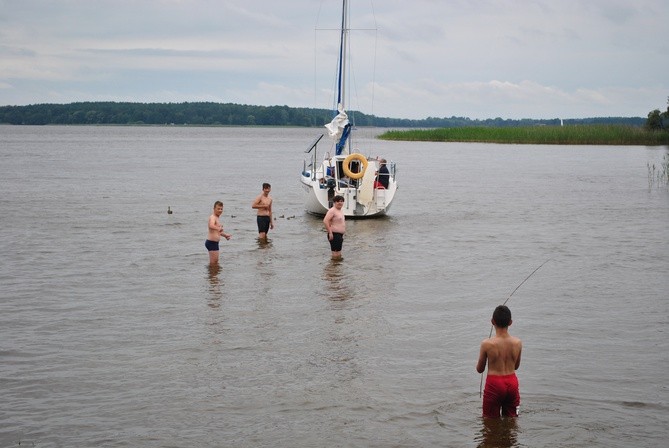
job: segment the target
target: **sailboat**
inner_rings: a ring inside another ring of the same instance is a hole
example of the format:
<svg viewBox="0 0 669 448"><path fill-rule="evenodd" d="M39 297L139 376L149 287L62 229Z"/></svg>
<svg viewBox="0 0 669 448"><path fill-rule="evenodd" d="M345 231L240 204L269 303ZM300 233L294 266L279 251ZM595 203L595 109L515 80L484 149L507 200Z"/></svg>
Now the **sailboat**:
<svg viewBox="0 0 669 448"><path fill-rule="evenodd" d="M337 194L344 197L343 211L346 217L357 218L370 218L385 216L390 208L397 191L396 164L380 158L372 158L363 154L354 144L354 132L355 126L348 117L345 104L347 81L346 76L349 30L349 0L343 0L338 64L336 100L337 109L331 122L324 125L327 131L316 138L304 153L310 154L304 162L301 177L301 184L306 193L305 206L307 213L323 216L333 204L333 199ZM318 145L327 133L331 144L323 154L323 160L318 159Z"/></svg>

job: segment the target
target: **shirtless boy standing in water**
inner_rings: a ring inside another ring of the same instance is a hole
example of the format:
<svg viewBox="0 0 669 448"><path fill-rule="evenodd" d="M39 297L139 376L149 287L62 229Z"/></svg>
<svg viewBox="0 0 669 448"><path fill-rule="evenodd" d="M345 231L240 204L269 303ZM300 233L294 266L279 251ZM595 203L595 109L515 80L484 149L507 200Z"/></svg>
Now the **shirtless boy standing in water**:
<svg viewBox="0 0 669 448"><path fill-rule="evenodd" d="M518 382L515 372L519 367L521 360L522 343L520 339L509 334L508 327L512 324L511 311L504 305L499 305L494 311L491 322L495 328L495 335L481 343L479 359L476 368L477 372L483 373L488 362L488 372L483 397L483 417L499 418L501 409L502 416L517 417L520 398Z"/></svg>
<svg viewBox="0 0 669 448"><path fill-rule="evenodd" d="M259 196L257 196L252 205L252 209L257 209L257 223L259 235L259 239L264 240L267 238L267 234L269 230L274 228L272 213L272 199L269 195L271 188L270 183L263 183L262 187L263 191Z"/></svg>
<svg viewBox="0 0 669 448"><path fill-rule="evenodd" d="M219 219L223 211L223 203L220 201L216 201L213 208L213 212L208 221L208 234L207 239L205 242L205 246L209 253L210 265L214 265L218 264L219 258L219 242L222 236L228 241L232 235L224 232L223 227Z"/></svg>
<svg viewBox="0 0 669 448"><path fill-rule="evenodd" d="M326 228L329 242L331 247L332 259L337 260L341 258L341 254L343 243L343 239L346 229L344 212L342 210L344 203L344 198L337 194L333 199L333 205L326 214L323 221Z"/></svg>

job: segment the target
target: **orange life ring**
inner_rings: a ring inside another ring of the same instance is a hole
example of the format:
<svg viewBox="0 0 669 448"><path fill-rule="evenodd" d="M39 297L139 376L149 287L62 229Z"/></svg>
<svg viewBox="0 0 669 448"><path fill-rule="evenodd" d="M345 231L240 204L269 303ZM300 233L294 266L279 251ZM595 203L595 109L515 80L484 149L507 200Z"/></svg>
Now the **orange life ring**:
<svg viewBox="0 0 669 448"><path fill-rule="evenodd" d="M366 157L361 154L357 153L353 153L346 157L343 163L343 171L345 175L354 180L361 179L364 175L367 168L368 164ZM355 160L358 160L362 165L362 169L360 172L354 173L350 170L350 163Z"/></svg>

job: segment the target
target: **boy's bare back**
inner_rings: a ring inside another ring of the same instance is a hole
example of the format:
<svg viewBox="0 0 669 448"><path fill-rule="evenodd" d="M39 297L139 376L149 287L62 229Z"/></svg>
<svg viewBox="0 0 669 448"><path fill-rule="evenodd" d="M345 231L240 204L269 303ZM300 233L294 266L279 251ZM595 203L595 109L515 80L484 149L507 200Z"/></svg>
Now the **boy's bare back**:
<svg viewBox="0 0 669 448"><path fill-rule="evenodd" d="M485 339L481 344L479 357L476 370L482 374L488 363L488 375L508 375L512 374L519 368L521 357L522 347L522 343L520 339L509 334L508 328L512 323L511 312L505 305L501 305L495 308L491 321L495 329L495 335L489 339Z"/></svg>
<svg viewBox="0 0 669 448"><path fill-rule="evenodd" d="M480 374L485 370L486 360L488 365L488 374L493 375L508 375L513 373L519 368L521 359L522 347L522 343L520 339L509 334L507 329L496 328L496 335L483 341L481 344L479 359L477 366L477 370Z"/></svg>

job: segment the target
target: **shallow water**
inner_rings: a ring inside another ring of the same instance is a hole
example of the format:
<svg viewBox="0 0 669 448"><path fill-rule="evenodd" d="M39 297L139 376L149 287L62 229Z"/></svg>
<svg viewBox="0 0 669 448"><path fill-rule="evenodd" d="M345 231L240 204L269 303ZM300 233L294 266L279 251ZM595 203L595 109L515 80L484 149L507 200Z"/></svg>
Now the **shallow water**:
<svg viewBox="0 0 669 448"><path fill-rule="evenodd" d="M343 263L332 262L320 219L304 214L299 176L304 153L318 129L278 129L147 127L0 127L0 392L0 446L194 446L358 446L363 447L448 446L599 447L660 446L669 435L668 356L669 189L649 184L647 163L660 163L668 148L498 145L381 142L370 139L371 130L358 143L363 152L398 161L400 189L387 219L348 221ZM474 370L480 341L490 332L490 314L537 266L549 259L508 301L515 318L510 331L524 340L523 364L518 372L522 399L520 419L487 425L480 419L479 376ZM204 245L207 218L216 199L224 200L223 224L233 239L221 243L221 269L210 269ZM268 244L258 243L252 204L264 181L271 182L277 219Z"/></svg>

